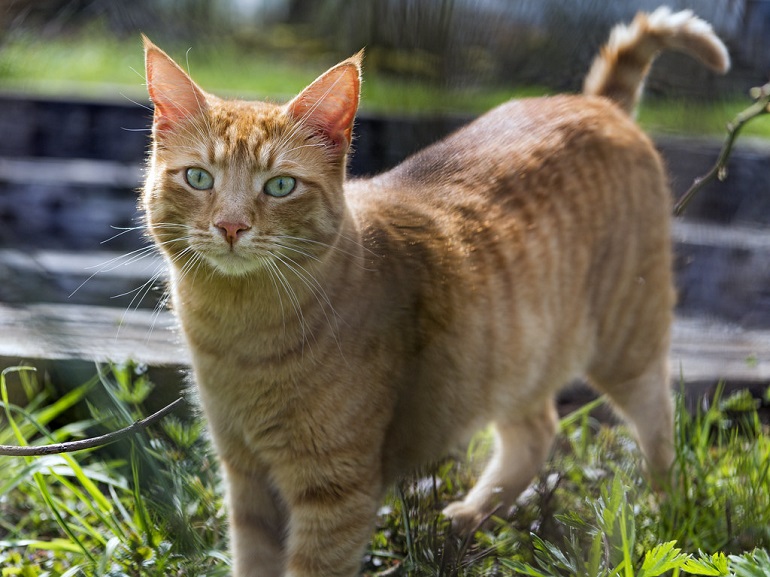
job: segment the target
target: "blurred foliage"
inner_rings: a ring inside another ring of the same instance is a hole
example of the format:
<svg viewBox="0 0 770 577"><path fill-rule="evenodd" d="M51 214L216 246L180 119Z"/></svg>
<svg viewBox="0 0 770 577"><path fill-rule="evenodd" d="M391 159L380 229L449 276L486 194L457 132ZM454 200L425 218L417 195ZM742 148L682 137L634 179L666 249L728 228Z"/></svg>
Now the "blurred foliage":
<svg viewBox="0 0 770 577"><path fill-rule="evenodd" d="M553 91L578 90L591 61L613 25L629 19L640 6L649 9L647 0L621 0L609 4L601 0L521 0L514 2L488 0L236 0L58 0L6 0L0 4L0 26L6 39L21 30L32 31L42 40L71 35L98 22L106 36L119 38L136 37L141 30L167 46L192 47L234 45L244 53L277 53L312 59L323 58L330 63L367 47L367 68L406 79L429 81L444 86L482 86L492 84L548 86ZM743 92L757 83L756 77L749 82L721 81L688 59L676 60L668 68L663 58L662 73L654 72L650 82L651 90L707 97L730 90ZM695 11L712 18L714 10L698 3ZM670 2L677 9L694 2L686 0ZM720 7L725 1L714 0Z"/></svg>
<svg viewBox="0 0 770 577"><path fill-rule="evenodd" d="M39 34L42 40L59 35L69 35L98 21L103 24L108 35L122 37L135 35L139 31L161 31L168 36L189 40L204 34L214 33L216 29L222 30L223 21L218 16L217 3L210 0L132 0L128 2L118 0L4 0L0 7L0 28L8 33L22 29L33 30Z"/></svg>

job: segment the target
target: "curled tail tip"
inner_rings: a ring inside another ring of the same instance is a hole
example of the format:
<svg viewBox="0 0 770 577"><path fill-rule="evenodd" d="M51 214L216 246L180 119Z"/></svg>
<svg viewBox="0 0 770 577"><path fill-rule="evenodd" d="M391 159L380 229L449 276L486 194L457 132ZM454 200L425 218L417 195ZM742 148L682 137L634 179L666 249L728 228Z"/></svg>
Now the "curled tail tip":
<svg viewBox="0 0 770 577"><path fill-rule="evenodd" d="M668 49L683 52L695 58L716 72L725 73L730 69L730 58L726 47L716 34L709 23L699 18L689 9L674 13L669 7L661 7L650 13L639 12L630 24L620 24L614 27L607 41L596 58L584 82L584 93L608 97L632 115L640 98L643 85L652 62L661 51Z"/></svg>
<svg viewBox="0 0 770 577"><path fill-rule="evenodd" d="M711 24L698 17L689 9L678 12L672 12L670 8L664 6L657 9L650 14L638 13L635 19L646 19L646 28L649 35L658 37L660 49L670 49L682 51L697 59L716 72L724 74L730 69L731 63L729 53L726 46L715 32Z"/></svg>

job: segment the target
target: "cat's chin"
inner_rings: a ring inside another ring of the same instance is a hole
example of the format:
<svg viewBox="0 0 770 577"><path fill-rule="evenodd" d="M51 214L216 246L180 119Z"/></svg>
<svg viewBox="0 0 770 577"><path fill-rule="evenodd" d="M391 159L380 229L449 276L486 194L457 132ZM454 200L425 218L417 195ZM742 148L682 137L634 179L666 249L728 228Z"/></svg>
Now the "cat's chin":
<svg viewBox="0 0 770 577"><path fill-rule="evenodd" d="M211 267L218 273L225 276L233 276L231 277L245 276L258 270L264 267L263 263L260 259L250 258L230 254L228 255L207 256L206 259Z"/></svg>

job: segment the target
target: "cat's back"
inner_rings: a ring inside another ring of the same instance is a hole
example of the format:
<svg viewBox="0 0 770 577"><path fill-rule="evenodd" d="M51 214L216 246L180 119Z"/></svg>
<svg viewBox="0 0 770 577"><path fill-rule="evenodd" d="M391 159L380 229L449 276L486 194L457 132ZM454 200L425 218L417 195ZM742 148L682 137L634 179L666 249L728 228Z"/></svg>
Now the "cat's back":
<svg viewBox="0 0 770 577"><path fill-rule="evenodd" d="M455 133L418 153L381 177L387 183L421 184L430 188L436 185L453 189L452 185L467 182L493 182L514 173L520 177L545 169L556 170L577 165L601 164L603 170L611 169L612 156L655 157L655 152L648 138L628 115L607 99L577 95L561 95L508 101L488 112Z"/></svg>
<svg viewBox="0 0 770 577"><path fill-rule="evenodd" d="M465 223L518 213L520 222L551 211L574 213L573 221L590 205L595 220L602 211L609 219L617 215L619 206L648 213L647 217L667 221L669 201L663 165L651 141L626 113L606 98L577 95L512 100L497 107L446 138L422 150L391 170L375 178L349 183L348 197L353 210L364 220L373 218L427 225L430 229L440 215L461 214Z"/></svg>

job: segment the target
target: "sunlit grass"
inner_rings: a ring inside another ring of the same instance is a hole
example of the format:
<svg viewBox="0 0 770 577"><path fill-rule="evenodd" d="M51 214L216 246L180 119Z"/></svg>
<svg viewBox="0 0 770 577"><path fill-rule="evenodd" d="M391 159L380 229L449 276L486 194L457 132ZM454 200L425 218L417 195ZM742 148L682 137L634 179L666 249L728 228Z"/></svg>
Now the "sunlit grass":
<svg viewBox="0 0 770 577"><path fill-rule="evenodd" d="M677 482L668 497L655 492L645 480L637 447L624 427L603 425L592 418L589 405L562 420L557 443L547 464L508 517L494 517L470 539L454 537L439 512L449 502L465 495L489 449L489 435L480 433L459 461L449 460L399 485L383 505L364 564L365 575L443 576L652 577L659 575L711 575L734 577L762 575L770 569L770 432L757 413L759 402L743 392L723 400L719 394L708 407L691 416L680 403L677 409ZM3 457L0 481L0 566L3 576L45 577L162 575L197 576L228 575L229 568L221 482L201 422L191 418L167 418L146 434L107 450L26 459ZM117 367L58 400L36 386L27 387L31 396L25 410L8 403L3 392L0 442L39 443L78 437L97 423L113 429L141 416L143 401L153 389L146 376L128 367ZM92 397L92 418L69 423L66 417L74 399L102 390L98 400Z"/></svg>
<svg viewBox="0 0 770 577"><path fill-rule="evenodd" d="M95 97L117 100L146 101L141 41L139 37L115 38L98 29L67 37L42 38L29 32L12 34L0 45L0 90L25 91L36 94ZM232 42L201 39L200 44L180 45L165 45L162 38L154 38L156 42L188 69L199 84L212 92L237 98L258 98L281 102L290 99L335 61L333 57L323 53L309 57L290 50L284 55L274 50L236 48ZM365 62L361 110L370 113L423 115L476 115L510 98L543 95L548 91L540 87L486 86L443 88L426 81L404 80L367 70ZM726 123L751 103L747 96L707 103L696 103L678 100L646 100L640 109L639 122L651 132L718 135L724 134ZM770 138L770 115L753 121L744 128L744 135Z"/></svg>
<svg viewBox="0 0 770 577"><path fill-rule="evenodd" d="M638 120L645 129L653 133L664 133L703 134L721 136L725 134L728 124L740 112L748 107L752 102L748 95L746 97L710 102L695 102L678 99L661 100L657 99L642 100ZM741 131L741 136L750 136L770 139L770 113L751 120ZM758 79L757 85L763 84L762 79Z"/></svg>
<svg viewBox="0 0 770 577"><path fill-rule="evenodd" d="M0 89L28 92L34 94L97 97L113 100L123 98L146 102L143 50L140 38L130 39L109 38L101 34L76 36L68 39L56 38L41 42L33 36L20 34L0 47ZM204 44L186 49L175 46L166 46L158 39L160 47L166 49L192 76L205 89L227 97L265 99L277 102L289 100L335 62L332 58L322 56L303 60L291 55L280 57L273 52L265 53L236 50L233 44ZM379 113L418 114L477 114L516 95L523 96L544 93L542 89L525 88L517 90L498 88L444 90L426 81L401 80L367 71L364 64L364 80L362 88L362 110Z"/></svg>
<svg viewBox="0 0 770 577"><path fill-rule="evenodd" d="M169 418L151 437L137 436L129 442L103 451L29 458L1 457L0 503L0 575L31 577L129 576L142 575L227 575L227 558L224 552L224 519L216 470L200 424ZM13 438L20 445L69 440L98 425L113 428L139 417L139 406L151 389L145 378L126 366L102 375L58 400L51 400L50 389L33 393L25 409L7 403L6 371L0 381L5 420L0 422L0 441L6 444ZM98 410L92 407L94 418L54 427L53 421L66 421L72 395L82 397L98 385L101 392ZM28 391L37 391L40 387L28 387Z"/></svg>

